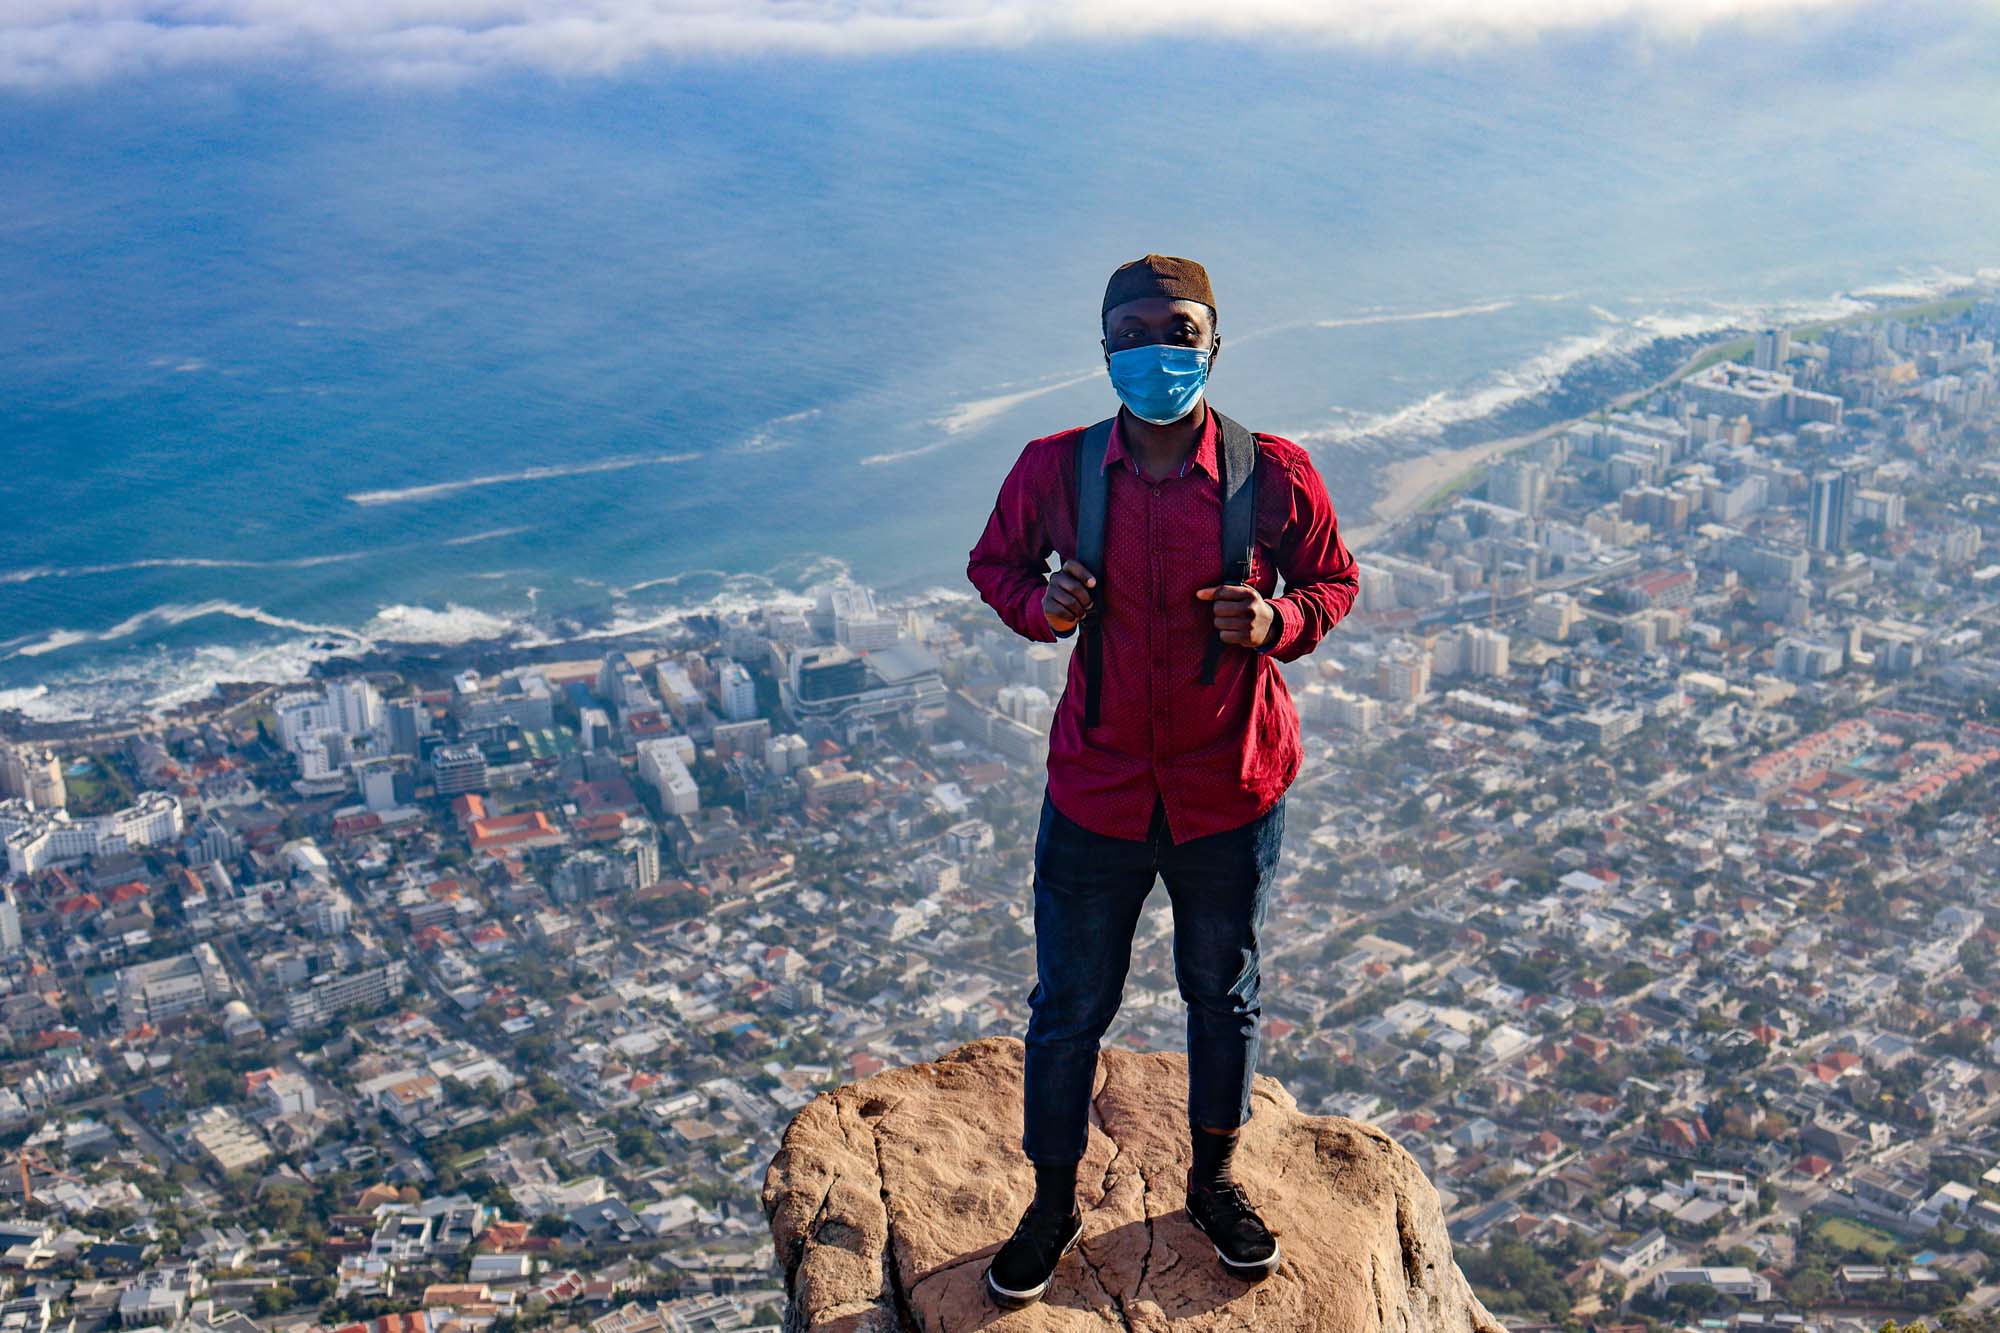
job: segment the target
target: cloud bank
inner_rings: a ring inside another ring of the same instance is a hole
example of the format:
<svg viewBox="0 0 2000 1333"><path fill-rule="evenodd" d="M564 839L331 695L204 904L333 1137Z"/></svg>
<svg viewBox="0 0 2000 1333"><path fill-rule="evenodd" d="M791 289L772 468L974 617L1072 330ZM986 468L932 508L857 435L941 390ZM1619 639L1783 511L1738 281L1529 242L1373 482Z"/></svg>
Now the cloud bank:
<svg viewBox="0 0 2000 1333"><path fill-rule="evenodd" d="M0 6L0 88L57 88L163 72L322 65L371 77L440 82L517 69L569 76L615 73L649 60L787 54L840 57L945 48L1016 47L1049 40L1113 41L1171 35L1265 38L1446 53L1611 24L1631 24L1650 36L1685 40L1718 23L1782 26L1811 11L1847 8L1857 0L1146 0L737 0L9 0Z"/></svg>

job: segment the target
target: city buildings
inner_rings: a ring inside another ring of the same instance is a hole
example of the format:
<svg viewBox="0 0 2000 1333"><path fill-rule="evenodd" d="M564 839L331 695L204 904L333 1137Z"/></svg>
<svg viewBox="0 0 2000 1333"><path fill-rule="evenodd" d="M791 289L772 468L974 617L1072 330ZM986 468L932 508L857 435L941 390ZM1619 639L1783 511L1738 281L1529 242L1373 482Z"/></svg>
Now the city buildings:
<svg viewBox="0 0 2000 1333"><path fill-rule="evenodd" d="M1070 645L1026 643L967 600L885 597L850 584L615 639L445 661L343 664L318 683L191 709L149 727L38 731L27 752L69 781L67 811L16 793L0 809L11 858L0 898L0 1125L25 1147L35 1202L0 1227L21 1287L4 1312L27 1333L144 1319L187 1329L351 1329L358 1312L416 1333L501 1317L596 1333L778 1323L784 1297L757 1191L789 1118L825 1088L1023 1026L1035 958L1028 884L1050 713L1069 679ZM1848 1333L1850 1312L1924 1320L1989 1284L2000 1233L2000 1022L1989 995L2000 982L2000 567L2000 446L1987 416L1999 306L1750 347L1767 377L1705 376L1740 400L1671 385L1551 433L1489 470L1486 487L1402 516L1360 551L1364 599L1316 654L1277 668L1299 711L1302 767L1288 795L1286 866L1265 936L1261 1064L1307 1111L1371 1118L1435 1181L1466 1274L1487 1293L1525 1300L1494 1273L1551 1270L1512 1322ZM1163 910L1147 913L1110 1043L1177 1050L1185 1024ZM1844 405L1800 413L1801 384Z"/></svg>

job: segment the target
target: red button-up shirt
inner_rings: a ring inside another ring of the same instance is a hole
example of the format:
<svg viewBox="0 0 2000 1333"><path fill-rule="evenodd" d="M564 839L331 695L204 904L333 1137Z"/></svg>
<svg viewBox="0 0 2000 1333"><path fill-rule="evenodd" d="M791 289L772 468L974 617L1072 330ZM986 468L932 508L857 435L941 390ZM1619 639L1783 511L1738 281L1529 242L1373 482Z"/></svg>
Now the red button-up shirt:
<svg viewBox="0 0 2000 1333"><path fill-rule="evenodd" d="M1278 625L1261 650L1224 643L1213 685L1199 680L1204 653L1213 629L1213 605L1194 593L1222 580L1217 428L1211 412L1185 467L1160 481L1148 481L1124 446L1121 415L1108 440L1104 569L1098 571L1103 659L1099 725L1083 726L1084 662L1075 653L1053 721L1047 765L1049 799L1062 814L1093 832L1134 840L1147 836L1156 802L1162 802L1175 843L1241 826L1270 809L1296 777L1302 756L1297 713L1277 665L1309 653L1351 607L1358 585L1355 560L1340 539L1334 508L1307 452L1287 439L1257 434L1255 548L1250 581L1273 605ZM1005 479L984 531L969 556L968 575L982 597L1016 633L1041 642L1058 639L1042 610L1050 553L1076 550L1074 449L1081 427L1029 442ZM1273 597L1279 575L1287 591Z"/></svg>

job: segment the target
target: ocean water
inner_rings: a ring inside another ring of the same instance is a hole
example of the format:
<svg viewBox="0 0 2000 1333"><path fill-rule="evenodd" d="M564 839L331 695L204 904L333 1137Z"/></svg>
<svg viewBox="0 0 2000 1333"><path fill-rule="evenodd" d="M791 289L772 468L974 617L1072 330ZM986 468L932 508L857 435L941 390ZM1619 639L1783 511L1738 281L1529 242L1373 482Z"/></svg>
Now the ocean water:
<svg viewBox="0 0 2000 1333"><path fill-rule="evenodd" d="M1309 445L1348 524L1365 522L1383 462L1517 424L1581 375L1634 377L1694 336L2000 278L2000 45L1990 10L1869 6L1665 44L1611 28L1453 57L1278 43L1149 40L865 57L689 61L569 80L517 74L440 87L393 84L317 71L213 70L0 97L0 705L39 720L143 710L200 697L218 681L285 678L339 651L512 634L533 641L650 623L693 606L797 590L840 571L892 588L964 587L963 558L1022 443L1111 411L1092 312L1111 267L1148 249L1202 258L1215 278L1224 340L1210 396L1234 416Z"/></svg>

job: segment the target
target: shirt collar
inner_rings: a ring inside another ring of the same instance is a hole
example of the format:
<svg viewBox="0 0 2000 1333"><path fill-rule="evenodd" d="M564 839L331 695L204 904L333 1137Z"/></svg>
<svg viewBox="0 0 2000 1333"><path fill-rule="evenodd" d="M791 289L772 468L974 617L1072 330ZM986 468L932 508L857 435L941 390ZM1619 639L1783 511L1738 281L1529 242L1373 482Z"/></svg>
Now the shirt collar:
<svg viewBox="0 0 2000 1333"><path fill-rule="evenodd" d="M1212 408L1206 408L1203 429L1184 465L1180 475L1197 468L1205 471L1212 480L1219 478L1216 449L1217 437L1216 417ZM1137 464L1125 447L1122 427L1124 414L1122 409L1116 417L1106 446L1103 465L1107 467L1121 461L1136 468Z"/></svg>

